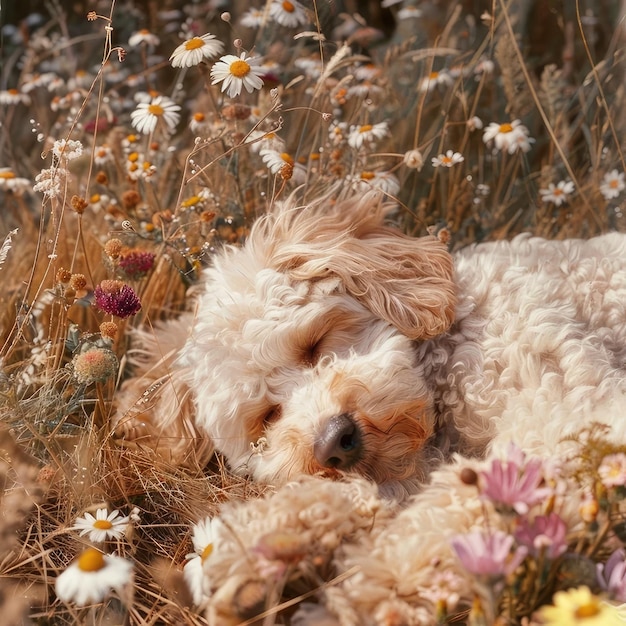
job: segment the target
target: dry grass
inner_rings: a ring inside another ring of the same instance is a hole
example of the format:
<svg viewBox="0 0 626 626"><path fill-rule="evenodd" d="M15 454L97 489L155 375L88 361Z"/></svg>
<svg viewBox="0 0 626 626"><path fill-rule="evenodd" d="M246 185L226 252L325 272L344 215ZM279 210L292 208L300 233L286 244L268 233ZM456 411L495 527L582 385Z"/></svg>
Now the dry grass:
<svg viewBox="0 0 626 626"><path fill-rule="evenodd" d="M195 471L171 467L139 447L122 446L111 434L109 423L132 329L170 317L185 308L185 293L222 243L240 243L256 217L299 184L303 201L334 186L383 185L400 206L395 218L407 232L422 233L430 226L449 228L452 248L529 231L551 238L586 237L612 229L626 230L623 193L607 200L600 187L607 172L626 169L621 139L625 136L624 31L618 24L619 2L606 0L596 12L594 2L462 2L419 2L420 15L396 20L400 4L384 11L377 2L346 4L347 14L331 3L299 30L269 25L255 32L237 23L248 3L234 2L229 23L218 12L174 1L167 6L186 12L162 20L154 3L102 3L87 7L110 19L89 20L54 3L36 28L4 38L2 88L32 87L35 73L53 72L58 87L33 86L26 103L0 104L0 165L31 182L24 194L10 191L8 174L0 175L0 238L17 229L0 253L0 417L0 473L4 490L0 523L2 623L193 624L206 623L192 608L180 571L190 547L188 524L217 511L222 502L259 496L265 489L230 474L219 459ZM54 598L53 580L87 543L69 530L77 516L100 505L129 512L136 506L140 518L126 537L108 546L136 563L134 599L128 605L114 599L90 608L76 609ZM208 65L175 71L166 60L178 43L184 15L189 33L213 33L233 52L232 39L277 65L267 70L264 89L236 98L223 97L210 82ZM176 132L157 131L127 146L135 94L153 89L171 97L183 108ZM99 324L112 319L93 305L93 288L108 278L122 279L135 290L143 306L137 316L115 320L118 335L111 341L102 338ZM528 153L495 153L467 123L476 115L486 124L522 119L535 141ZM84 154L69 164L71 176L54 198L32 192L32 184L42 168L50 168L52 142L66 138L82 142ZM78 381L72 362L77 353L93 346L113 351L120 363L118 375L90 384ZM377 144L358 151L328 135L331 122L349 125L389 124L389 134ZM256 130L280 135L295 164L272 176L250 142ZM105 243L119 238L126 253L137 250L154 254L154 266L140 278L124 275L118 258L105 255ZM543 201L538 190L568 178L576 189L562 205ZM157 47L126 46L131 32L146 27L161 38ZM451 149L462 154L465 161L449 169L431 167L430 159ZM155 169L149 178L129 178L133 155L140 167L148 160ZM427 91L418 87L433 70L450 79ZM425 162L420 169L402 163L406 151L419 150ZM196 112L204 115L203 128L193 133L187 125ZM98 148L108 144L114 159L98 164ZM72 277L84 275L85 285L63 278L63 269ZM126 47L126 59L119 63L117 46ZM495 61L494 71L485 71L485 61ZM364 17L351 18L358 5Z"/></svg>

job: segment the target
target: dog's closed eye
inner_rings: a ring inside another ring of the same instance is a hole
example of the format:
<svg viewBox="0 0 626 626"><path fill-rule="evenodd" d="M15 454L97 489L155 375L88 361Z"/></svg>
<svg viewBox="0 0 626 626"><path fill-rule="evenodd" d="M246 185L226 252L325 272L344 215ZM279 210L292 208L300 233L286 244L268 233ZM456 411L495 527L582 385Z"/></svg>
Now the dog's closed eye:
<svg viewBox="0 0 626 626"><path fill-rule="evenodd" d="M263 425L268 426L276 421L281 418L282 409L280 406L272 406L267 412L263 418Z"/></svg>

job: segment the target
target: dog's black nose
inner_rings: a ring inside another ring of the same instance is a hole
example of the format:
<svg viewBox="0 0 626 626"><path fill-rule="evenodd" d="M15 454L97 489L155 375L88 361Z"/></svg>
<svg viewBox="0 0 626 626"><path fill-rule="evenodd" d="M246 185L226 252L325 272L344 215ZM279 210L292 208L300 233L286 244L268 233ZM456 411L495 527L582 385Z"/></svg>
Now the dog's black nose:
<svg viewBox="0 0 626 626"><path fill-rule="evenodd" d="M320 432L314 445L314 455L316 459L323 467L339 469L350 469L359 459L362 452L362 437L359 428L349 413L345 413L340 415L331 417L326 423L324 429Z"/></svg>

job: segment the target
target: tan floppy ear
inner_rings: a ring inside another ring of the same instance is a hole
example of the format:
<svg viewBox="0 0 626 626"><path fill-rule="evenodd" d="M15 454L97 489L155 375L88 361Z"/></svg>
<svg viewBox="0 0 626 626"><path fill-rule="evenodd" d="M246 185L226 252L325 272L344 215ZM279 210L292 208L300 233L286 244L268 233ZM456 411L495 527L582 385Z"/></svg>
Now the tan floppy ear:
<svg viewBox="0 0 626 626"><path fill-rule="evenodd" d="M288 237L275 232L274 264L297 280L318 280L334 276L339 277L347 291L377 316L392 324L408 337L414 339L428 339L445 332L453 321L456 301L452 258L443 243L431 236L416 238L410 237L391 227L383 225L385 210L378 194L368 194L360 200L340 203L327 212L305 208L289 218Z"/></svg>

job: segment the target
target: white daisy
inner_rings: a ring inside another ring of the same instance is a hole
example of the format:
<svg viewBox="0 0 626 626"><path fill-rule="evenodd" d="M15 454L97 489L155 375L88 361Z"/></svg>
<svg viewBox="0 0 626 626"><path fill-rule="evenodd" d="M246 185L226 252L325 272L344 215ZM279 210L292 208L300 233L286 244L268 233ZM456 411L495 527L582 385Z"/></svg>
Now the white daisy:
<svg viewBox="0 0 626 626"><path fill-rule="evenodd" d="M172 67L191 67L198 64L206 59L210 59L219 55L223 50L224 46L222 42L216 39L214 35L208 33L201 36L197 36L185 41L176 48L170 57Z"/></svg>
<svg viewBox="0 0 626 626"><path fill-rule="evenodd" d="M443 70L441 71L433 71L426 77L421 80L418 90L421 92L429 92L433 90L438 86L448 87L454 83L454 80L448 71Z"/></svg>
<svg viewBox="0 0 626 626"><path fill-rule="evenodd" d="M94 548L88 548L63 572L58 576L55 582L55 589L57 597L64 602L73 602L81 607L91 603L101 602L112 589L120 593L133 581L133 567L132 563L121 557L104 554Z"/></svg>
<svg viewBox="0 0 626 626"><path fill-rule="evenodd" d="M332 145L337 146L343 143L347 139L348 126L346 122L333 121L330 125L328 131L330 141Z"/></svg>
<svg viewBox="0 0 626 626"><path fill-rule="evenodd" d="M204 113L200 112L196 112L189 118L189 127L194 136L207 136L211 127L210 119L209 121Z"/></svg>
<svg viewBox="0 0 626 626"><path fill-rule="evenodd" d="M622 172L618 172L617 168L612 170L612 171L605 174L599 188L603 196L607 200L617 198L626 187L625 180L625 174Z"/></svg>
<svg viewBox="0 0 626 626"><path fill-rule="evenodd" d="M94 163L99 166L102 166L114 160L114 157L112 149L108 144L103 144L95 148L94 153Z"/></svg>
<svg viewBox="0 0 626 626"><path fill-rule="evenodd" d="M293 169L294 163L293 157L286 152L279 152L278 150L270 149L263 149L259 151L259 153L262 159L272 174L277 174L281 172L285 166Z"/></svg>
<svg viewBox="0 0 626 626"><path fill-rule="evenodd" d="M272 150L280 153L285 152L285 143L283 139L278 136L275 132L267 132L260 130L254 130L249 135L246 142L249 145L252 152L258 153L262 150Z"/></svg>
<svg viewBox="0 0 626 626"><path fill-rule="evenodd" d="M365 144L372 144L388 135L388 126L387 122L381 122L374 125L368 124L357 126L351 126L348 138L348 144L355 149L359 149Z"/></svg>
<svg viewBox="0 0 626 626"><path fill-rule="evenodd" d="M264 24L265 18L265 9L251 8L242 15L240 20L240 24L245 27L254 29L258 28Z"/></svg>
<svg viewBox="0 0 626 626"><path fill-rule="evenodd" d="M510 155L520 150L527 153L535 139L530 138L528 129L523 125L519 119L510 122L502 123L490 123L483 133L483 142L486 144L492 141L494 142L496 150L501 151L506 150Z"/></svg>
<svg viewBox="0 0 626 626"><path fill-rule="evenodd" d="M553 202L557 207L560 206L567 201L567 197L574 191L575 187L573 181L560 181L556 186L552 183L549 184L547 189L540 189L539 192L544 202Z"/></svg>
<svg viewBox="0 0 626 626"><path fill-rule="evenodd" d="M130 36L128 43L129 47L135 47L144 44L150 46L155 47L159 45L160 41L159 37L146 29L141 29Z"/></svg>
<svg viewBox="0 0 626 626"><path fill-rule="evenodd" d="M269 9L270 17L280 24L287 27L294 28L309 23L305 9L302 5L295 0L274 0Z"/></svg>
<svg viewBox="0 0 626 626"><path fill-rule="evenodd" d="M481 130L483 129L484 125L482 120L477 116L474 116L467 121L467 125L470 131Z"/></svg>
<svg viewBox="0 0 626 626"><path fill-rule="evenodd" d="M219 519L208 517L192 526L192 541L194 548L194 552L185 556L188 560L183 570L183 575L192 595L194 603L198 606L202 605L209 597L205 590L205 583L204 564L211 556L214 552L215 543L221 523Z"/></svg>
<svg viewBox="0 0 626 626"><path fill-rule="evenodd" d="M17 89L12 88L7 90L0 91L0 104L4 104L13 105L22 104L26 105L30 104L30 97L25 93L21 92Z"/></svg>
<svg viewBox="0 0 626 626"><path fill-rule="evenodd" d="M80 530L79 536L88 535L90 541L98 543L102 542L108 539L118 539L123 536L129 521L129 517L121 515L119 511L115 510L108 514L107 509L97 509L95 517L87 512L81 517L77 518L72 530Z"/></svg>
<svg viewBox="0 0 626 626"><path fill-rule="evenodd" d="M229 97L235 97L239 95L244 87L249 94L255 89L261 89L263 82L261 78L263 71L259 66L261 61L258 57L253 57L247 58L245 52L242 52L239 57L232 55L228 55L222 56L218 62L212 67L211 72L212 84L223 83L221 89L222 93L226 91Z"/></svg>
<svg viewBox="0 0 626 626"><path fill-rule="evenodd" d="M399 179L389 172L383 172L363 171L359 174L348 181L357 193L364 193L373 187L381 191L385 194L391 196L396 196L400 189Z"/></svg>
<svg viewBox="0 0 626 626"><path fill-rule="evenodd" d="M52 150L54 155L59 159L66 159L67 161L74 160L83 154L83 146L81 142L76 140L71 140L61 139L54 142Z"/></svg>
<svg viewBox="0 0 626 626"><path fill-rule="evenodd" d="M445 167L450 168L454 165L460 163L464 161L464 157L460 153L449 150L445 154L441 154L434 158L432 158L431 162L433 167Z"/></svg>
<svg viewBox="0 0 626 626"><path fill-rule="evenodd" d="M4 190L9 191L17 195L21 195L26 191L30 189L32 184L31 181L25 178L17 177L14 171L10 168L0 168L0 190Z"/></svg>
<svg viewBox="0 0 626 626"><path fill-rule="evenodd" d="M131 124L139 132L146 134L152 133L155 129L158 122L162 119L166 126L168 131L173 131L178 123L180 116L180 107L170 99L164 96L157 96L149 102L139 102L135 111L131 112Z"/></svg>

